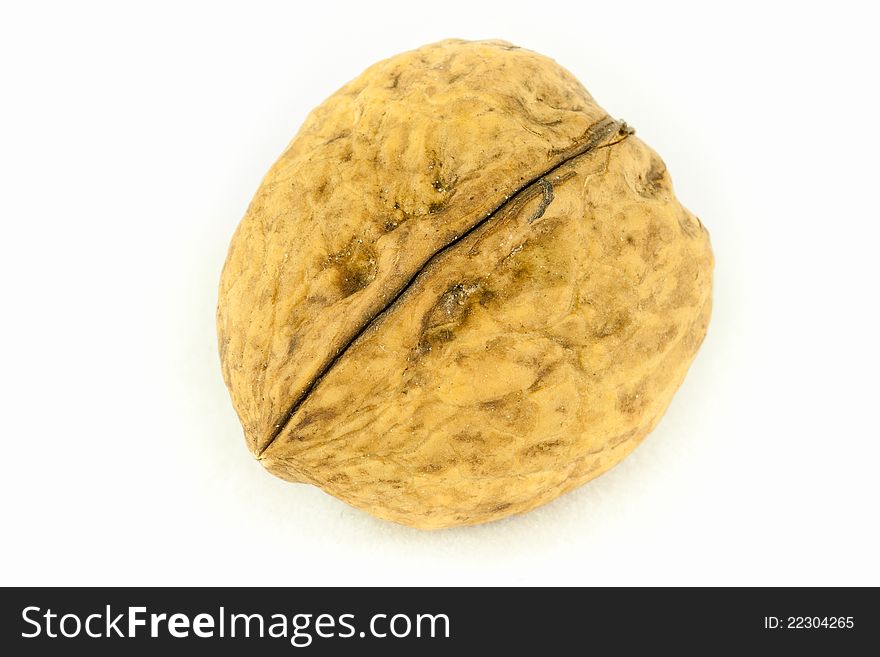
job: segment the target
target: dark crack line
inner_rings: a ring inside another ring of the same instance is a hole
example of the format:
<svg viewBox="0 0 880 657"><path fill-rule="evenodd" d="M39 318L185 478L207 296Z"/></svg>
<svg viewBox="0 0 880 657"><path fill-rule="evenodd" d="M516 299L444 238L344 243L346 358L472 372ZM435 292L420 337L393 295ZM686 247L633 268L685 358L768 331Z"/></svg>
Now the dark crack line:
<svg viewBox="0 0 880 657"><path fill-rule="evenodd" d="M521 194L536 184L542 187L543 198L540 206L532 217L528 220L530 224L540 218L554 199L553 186L547 179L557 170L581 156L599 149L615 145L634 133L634 129L629 126L623 121L617 121L606 116L589 127L585 133L585 140L560 161L544 172L526 182L509 195L482 219L432 254L412 275L390 300L351 337L324 366L288 409L276 422L269 440L256 456L260 459L286 428L298 410L325 376L348 350L379 318L389 311L413 284L418 277L431 266L434 261L493 219L502 210L507 207ZM552 150L551 155L561 153Z"/></svg>

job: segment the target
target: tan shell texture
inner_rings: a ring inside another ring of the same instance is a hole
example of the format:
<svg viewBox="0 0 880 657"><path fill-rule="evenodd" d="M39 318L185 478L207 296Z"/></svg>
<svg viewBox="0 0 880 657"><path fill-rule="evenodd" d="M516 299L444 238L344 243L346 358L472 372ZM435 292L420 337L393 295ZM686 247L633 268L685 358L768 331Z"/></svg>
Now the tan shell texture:
<svg viewBox="0 0 880 657"><path fill-rule="evenodd" d="M223 373L251 451L271 473L293 482L308 482L375 516L423 529L475 524L530 510L598 476L629 454L661 418L705 335L710 313L713 258L708 235L699 220L676 201L664 162L623 123L608 116L572 75L548 58L501 41L448 40L399 55L372 66L314 110L264 180L232 240L220 285L218 331Z"/></svg>

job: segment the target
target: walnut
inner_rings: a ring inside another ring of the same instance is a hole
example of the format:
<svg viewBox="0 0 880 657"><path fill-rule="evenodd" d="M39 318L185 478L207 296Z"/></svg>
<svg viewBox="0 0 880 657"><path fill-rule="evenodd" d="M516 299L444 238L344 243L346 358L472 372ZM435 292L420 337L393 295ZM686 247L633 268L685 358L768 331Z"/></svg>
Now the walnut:
<svg viewBox="0 0 880 657"><path fill-rule="evenodd" d="M222 369L251 451L270 472L290 481L307 482L378 517L425 529L480 523L534 508L598 476L625 457L659 421L703 339L710 314L713 258L708 236L700 221L676 201L664 162L623 123L608 116L571 74L548 58L501 41L448 40L402 54L372 66L316 108L266 176L232 241L219 288L218 329Z"/></svg>

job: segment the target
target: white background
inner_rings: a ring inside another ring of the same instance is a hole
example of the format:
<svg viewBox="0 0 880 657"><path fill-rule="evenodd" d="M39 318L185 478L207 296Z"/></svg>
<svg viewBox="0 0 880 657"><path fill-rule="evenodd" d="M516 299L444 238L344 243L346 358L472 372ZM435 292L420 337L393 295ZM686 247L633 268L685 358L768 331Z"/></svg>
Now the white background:
<svg viewBox="0 0 880 657"><path fill-rule="evenodd" d="M880 584L877 280L880 251L877 22L860 3L775 3L573 2L443 2L286 2L19 3L0 9L0 323L2 411L0 584L284 584L697 584ZM717 258L715 309L707 340L663 422L631 458L600 479L532 513L484 526L425 533L375 520L311 487L287 484L265 473L247 451L220 375L214 325L218 278L229 239L264 174L313 106L376 60L437 39L501 37L551 56L575 73L610 114L626 119L665 158L680 198L709 228Z"/></svg>

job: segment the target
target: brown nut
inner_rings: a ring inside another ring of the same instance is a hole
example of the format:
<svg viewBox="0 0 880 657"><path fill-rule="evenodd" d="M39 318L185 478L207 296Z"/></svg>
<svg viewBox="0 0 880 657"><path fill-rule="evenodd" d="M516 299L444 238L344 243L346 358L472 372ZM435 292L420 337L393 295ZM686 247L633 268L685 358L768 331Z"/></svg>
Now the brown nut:
<svg viewBox="0 0 880 657"><path fill-rule="evenodd" d="M550 59L501 41L449 40L399 55L373 66L317 107L264 179L232 241L220 284L218 331L223 373L252 452L270 472L290 481L308 482L378 517L425 529L479 523L532 509L601 474L625 457L659 421L704 337L710 313L713 257L703 224L676 201L663 161L623 123L608 116L573 76Z"/></svg>

